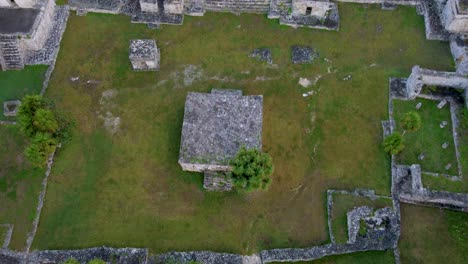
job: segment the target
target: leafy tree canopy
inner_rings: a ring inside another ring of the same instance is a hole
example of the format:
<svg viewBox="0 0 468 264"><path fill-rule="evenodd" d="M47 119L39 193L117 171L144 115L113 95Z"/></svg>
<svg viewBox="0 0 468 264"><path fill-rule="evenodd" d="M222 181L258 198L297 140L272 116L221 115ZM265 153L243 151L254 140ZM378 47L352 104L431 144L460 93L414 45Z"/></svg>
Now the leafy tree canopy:
<svg viewBox="0 0 468 264"><path fill-rule="evenodd" d="M383 143L384 150L388 153L392 155L395 155L401 152L405 147L404 140L401 134L397 132L394 132L394 133L386 137Z"/></svg>
<svg viewBox="0 0 468 264"><path fill-rule="evenodd" d="M234 185L239 188L245 189L246 191L250 191L261 188L262 189L266 189L269 185L271 181L270 177L273 172L273 168L271 156L256 149L247 149L243 146L231 162L233 169L230 175L232 177Z"/></svg>
<svg viewBox="0 0 468 264"><path fill-rule="evenodd" d="M420 129L422 124L421 116L417 112L413 111L410 112L406 113L405 113L402 118L401 123L402 128L408 131L412 132L416 131Z"/></svg>

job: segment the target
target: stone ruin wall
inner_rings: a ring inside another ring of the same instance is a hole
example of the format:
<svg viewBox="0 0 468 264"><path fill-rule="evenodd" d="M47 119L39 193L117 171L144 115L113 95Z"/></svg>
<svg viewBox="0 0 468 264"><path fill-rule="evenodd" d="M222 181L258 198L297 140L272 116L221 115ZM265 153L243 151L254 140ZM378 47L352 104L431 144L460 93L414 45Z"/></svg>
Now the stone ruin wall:
<svg viewBox="0 0 468 264"><path fill-rule="evenodd" d="M101 13L112 14L120 14L121 9L124 5L124 0L68 0L68 4L72 10L85 10L89 12Z"/></svg>
<svg viewBox="0 0 468 264"><path fill-rule="evenodd" d="M206 10L214 11L227 12L238 12L259 13L267 13L269 9L270 5L270 0L205 0L205 6L204 4Z"/></svg>
<svg viewBox="0 0 468 264"><path fill-rule="evenodd" d="M419 1L420 0L335 0L338 2L360 3L363 4L378 4L389 3L401 5L417 5Z"/></svg>
<svg viewBox="0 0 468 264"><path fill-rule="evenodd" d="M226 172L231 170L231 166L226 165L206 164L189 163L181 161L179 161L179 163L184 171L202 172L211 171L215 172L224 171Z"/></svg>
<svg viewBox="0 0 468 264"><path fill-rule="evenodd" d="M468 78L460 74L453 72L443 72L420 68L419 66L413 66L411 74L407 80L406 86L408 98L413 100L420 93L424 85L433 85L437 86L457 88L462 89L468 89Z"/></svg>
<svg viewBox="0 0 468 264"><path fill-rule="evenodd" d="M308 7L312 8L310 16L325 17L327 13L333 7L333 3L322 1L316 2L318 1L306 0L293 0L292 3L292 15L306 15L306 11Z"/></svg>
<svg viewBox="0 0 468 264"><path fill-rule="evenodd" d="M451 52L454 58L455 63L457 68L456 73L464 75L468 75L468 41L465 41L459 38L455 38L450 41L450 46Z"/></svg>
<svg viewBox="0 0 468 264"><path fill-rule="evenodd" d="M442 17L441 15L442 22L447 30L451 32L458 33L463 32L468 33L468 12L464 12L459 9L459 5L457 0L449 0L445 6L442 11Z"/></svg>
<svg viewBox="0 0 468 264"><path fill-rule="evenodd" d="M54 19L54 13L56 4L54 0L46 0L44 4L44 8L38 16L38 18L35 23L34 28L33 35L24 37L21 38L20 44L23 50L40 50L44 45L49 35L49 33L53 25Z"/></svg>

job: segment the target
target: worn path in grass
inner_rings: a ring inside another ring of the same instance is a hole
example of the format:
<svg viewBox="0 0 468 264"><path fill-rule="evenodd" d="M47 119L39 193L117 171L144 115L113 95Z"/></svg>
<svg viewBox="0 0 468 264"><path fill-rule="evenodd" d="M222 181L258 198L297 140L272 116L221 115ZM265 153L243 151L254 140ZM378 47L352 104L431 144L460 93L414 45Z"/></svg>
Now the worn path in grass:
<svg viewBox="0 0 468 264"><path fill-rule="evenodd" d="M51 177L39 228L33 248L73 248L105 245L118 246L148 247L157 252L172 250L209 250L246 253L274 247L311 246L327 241L325 197L327 189L371 188L382 194L390 194L389 158L381 150L381 120L387 117L388 76L408 76L413 65L440 70L453 70L448 44L425 40L422 16L417 16L414 8L401 8L393 12L380 11L380 6L340 5L341 29L335 32L283 27L261 15L240 15L209 13L200 18L186 17L183 26L163 26L161 30L150 30L144 25L131 24L128 17L90 14L83 17L71 16L47 95L78 120L74 139L58 153ZM268 191L244 195L231 193L216 194L203 192L201 175L182 171L177 163L185 97L188 91L208 92L213 87L242 89L245 94L264 94L263 148L272 155L275 166L272 185ZM131 72L128 57L128 42L135 38L154 38L161 49L161 70L157 72ZM291 65L289 48L293 45L310 45L320 53L320 58L312 65ZM273 53L273 67L247 57L251 50L269 46ZM297 84L299 77L318 78L317 84L306 89ZM316 91L311 97L303 98L301 93ZM115 91L103 98L102 93L110 89ZM114 128L116 117L120 117L121 125ZM71 82L70 77L80 76L79 81ZM353 76L350 81L342 80L349 75ZM115 128L117 132L113 134L108 131Z"/></svg>

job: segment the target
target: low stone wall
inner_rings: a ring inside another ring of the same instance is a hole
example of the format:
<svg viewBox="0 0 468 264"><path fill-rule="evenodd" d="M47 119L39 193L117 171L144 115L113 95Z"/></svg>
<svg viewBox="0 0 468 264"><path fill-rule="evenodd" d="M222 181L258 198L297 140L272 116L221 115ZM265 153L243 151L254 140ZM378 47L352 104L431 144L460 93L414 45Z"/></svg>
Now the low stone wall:
<svg viewBox="0 0 468 264"><path fill-rule="evenodd" d="M142 264L147 262L148 249L136 248L121 248L119 249L107 247L95 247L97 248L92 248L77 250L55 250L35 251L30 253L27 260L27 264L62 263L68 259L73 258L81 263L86 263L96 258L101 259L109 263Z"/></svg>
<svg viewBox="0 0 468 264"><path fill-rule="evenodd" d="M414 6L418 4L419 0L335 0L338 2L360 3L363 4L379 4L388 3L400 5L412 5Z"/></svg>
<svg viewBox="0 0 468 264"><path fill-rule="evenodd" d="M270 0L205 0L205 9L210 11L227 12L236 12L241 13L239 12L260 13L267 13L269 9L270 4Z"/></svg>

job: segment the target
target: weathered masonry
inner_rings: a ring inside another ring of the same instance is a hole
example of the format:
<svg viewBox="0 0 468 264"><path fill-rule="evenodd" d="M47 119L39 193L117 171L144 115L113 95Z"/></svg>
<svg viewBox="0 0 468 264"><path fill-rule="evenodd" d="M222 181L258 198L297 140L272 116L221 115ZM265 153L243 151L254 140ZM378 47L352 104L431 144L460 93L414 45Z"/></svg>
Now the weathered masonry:
<svg viewBox="0 0 468 264"><path fill-rule="evenodd" d="M42 49L46 41L53 24L54 18L55 4L55 0L18 0L14 1L6 0L0 0L0 65L3 70L16 69L23 69L25 62L25 57L28 51L37 51Z"/></svg>
<svg viewBox="0 0 468 264"><path fill-rule="evenodd" d="M149 39L140 39L136 40L131 40L130 43L129 54L129 58L131 62L133 70L138 71L154 71L159 68L160 58L160 53L158 48L157 48L155 40Z"/></svg>
<svg viewBox="0 0 468 264"><path fill-rule="evenodd" d="M263 97L261 95L249 96L243 96L241 90L223 90L213 89L211 93L188 93L185 106L184 117L179 158L179 163L183 170L199 172L214 171L228 171L231 169L229 162L237 153L242 146L249 148L261 149Z"/></svg>

